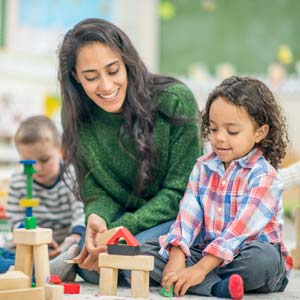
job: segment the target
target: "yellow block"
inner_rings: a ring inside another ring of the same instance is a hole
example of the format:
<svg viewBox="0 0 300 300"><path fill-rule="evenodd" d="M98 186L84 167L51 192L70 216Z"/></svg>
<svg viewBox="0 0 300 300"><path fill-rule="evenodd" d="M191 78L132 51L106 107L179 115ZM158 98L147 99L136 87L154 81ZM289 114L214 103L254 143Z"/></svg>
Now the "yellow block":
<svg viewBox="0 0 300 300"><path fill-rule="evenodd" d="M23 207L34 207L39 205L39 200L37 199L28 199L24 198L20 200L19 205Z"/></svg>

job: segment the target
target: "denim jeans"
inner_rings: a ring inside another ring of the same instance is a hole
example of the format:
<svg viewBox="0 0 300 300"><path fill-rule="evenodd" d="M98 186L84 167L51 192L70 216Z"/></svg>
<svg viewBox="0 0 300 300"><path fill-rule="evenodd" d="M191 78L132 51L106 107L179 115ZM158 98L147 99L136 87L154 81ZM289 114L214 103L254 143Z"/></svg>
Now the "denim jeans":
<svg viewBox="0 0 300 300"><path fill-rule="evenodd" d="M140 244L141 245L142 245L147 241L160 238L158 237L169 232L170 227L175 220L171 220L171 221L166 222L153 227L137 234L135 237ZM99 284L99 273L95 271L91 271L84 269L83 269L78 266L76 268L76 273L86 281L93 284ZM122 275L118 277L121 281L123 275L126 279L126 281L128 281L130 276L130 271L122 271ZM80 242L80 248L82 248L84 244L85 240L85 235L83 235Z"/></svg>

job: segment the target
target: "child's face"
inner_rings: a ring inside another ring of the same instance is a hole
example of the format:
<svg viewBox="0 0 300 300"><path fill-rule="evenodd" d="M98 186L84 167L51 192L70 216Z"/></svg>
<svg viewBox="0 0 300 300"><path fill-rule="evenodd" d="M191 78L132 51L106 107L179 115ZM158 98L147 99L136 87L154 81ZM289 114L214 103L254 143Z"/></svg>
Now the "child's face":
<svg viewBox="0 0 300 300"><path fill-rule="evenodd" d="M37 173L33 175L34 180L43 185L47 186L51 186L56 180L58 176L60 171L60 167L61 153L60 148L52 142L37 142L33 144L19 144L17 148L21 159L24 160L36 160L36 162L33 166Z"/></svg>
<svg viewBox="0 0 300 300"><path fill-rule="evenodd" d="M127 88L127 73L125 65L121 57L106 45L99 43L93 43L85 46L80 49L77 56L76 69L76 79L82 86L89 98L97 105L107 112L114 113L120 112L125 100Z"/></svg>
<svg viewBox="0 0 300 300"><path fill-rule="evenodd" d="M219 97L215 99L210 108L209 114L210 122L210 142L213 150L224 164L226 169L230 164L231 162L244 156L250 151L252 150L256 143L258 143L268 134L268 126L264 125L260 127L255 126L254 122L245 109L245 108L236 106L223 97Z"/></svg>

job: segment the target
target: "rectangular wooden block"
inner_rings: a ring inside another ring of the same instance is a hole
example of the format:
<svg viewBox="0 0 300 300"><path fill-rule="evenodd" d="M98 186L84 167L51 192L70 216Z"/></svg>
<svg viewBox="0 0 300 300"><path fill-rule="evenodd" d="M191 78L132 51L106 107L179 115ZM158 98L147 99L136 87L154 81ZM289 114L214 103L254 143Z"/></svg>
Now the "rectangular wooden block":
<svg viewBox="0 0 300 300"><path fill-rule="evenodd" d="M15 267L15 271L20 271L24 273L30 278L32 277L33 265L33 246L20 244L17 244L16 247Z"/></svg>
<svg viewBox="0 0 300 300"><path fill-rule="evenodd" d="M38 288L37 286L37 288L17 289L4 291L0 291L0 300L45 300L43 288Z"/></svg>
<svg viewBox="0 0 300 300"><path fill-rule="evenodd" d="M100 274L99 281L100 279L99 286L99 291L101 295L108 295L106 296L112 295L116 295L117 290L118 276L118 271L117 269L107 268L103 268L103 266L100 270Z"/></svg>
<svg viewBox="0 0 300 300"><path fill-rule="evenodd" d="M0 274L0 291L3 290L10 290L18 288L29 288L31 284L31 281L27 275L20 271L10 271L3 274Z"/></svg>
<svg viewBox="0 0 300 300"><path fill-rule="evenodd" d="M99 267L112 268L117 269L134 270L149 271L153 270L154 266L154 257L152 256L140 255L133 256L117 255L112 254L112 255L106 253L102 253L100 254L99 255Z"/></svg>
<svg viewBox="0 0 300 300"><path fill-rule="evenodd" d="M147 299L148 298L149 290L149 272L147 271L137 271L133 270L131 273L131 296L134 298L143 298Z"/></svg>
<svg viewBox="0 0 300 300"><path fill-rule="evenodd" d="M107 253L110 254L124 255L131 256L140 255L140 246L130 246L119 244L115 245L107 245L108 250Z"/></svg>
<svg viewBox="0 0 300 300"><path fill-rule="evenodd" d="M28 229L21 228L23 229L15 229L13 232L13 239L16 244L35 245L43 244L47 244L51 242L52 240L52 230L47 228L39 228L27 230Z"/></svg>

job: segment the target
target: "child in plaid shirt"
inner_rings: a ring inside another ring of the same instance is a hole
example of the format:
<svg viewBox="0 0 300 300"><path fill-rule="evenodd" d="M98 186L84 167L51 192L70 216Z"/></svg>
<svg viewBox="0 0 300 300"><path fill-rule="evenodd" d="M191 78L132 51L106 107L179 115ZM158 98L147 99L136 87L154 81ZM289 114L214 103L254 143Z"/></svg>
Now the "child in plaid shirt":
<svg viewBox="0 0 300 300"><path fill-rule="evenodd" d="M288 282L287 275L292 266L292 261L282 241L283 210L281 200L282 184L278 177L276 169L284 156L288 140L283 114L268 87L257 79L246 77L232 77L223 81L209 96L202 117L202 132L204 139L209 140L212 148L212 152L199 158L192 171L186 191L181 201L178 215L168 234L160 237L160 246L156 241L146 243L142 248L143 254L155 255L155 270L150 274L153 280L165 287L167 291L174 285L174 294L182 296L187 292L192 294L241 299L245 292L258 293L280 292L284 290Z"/></svg>

